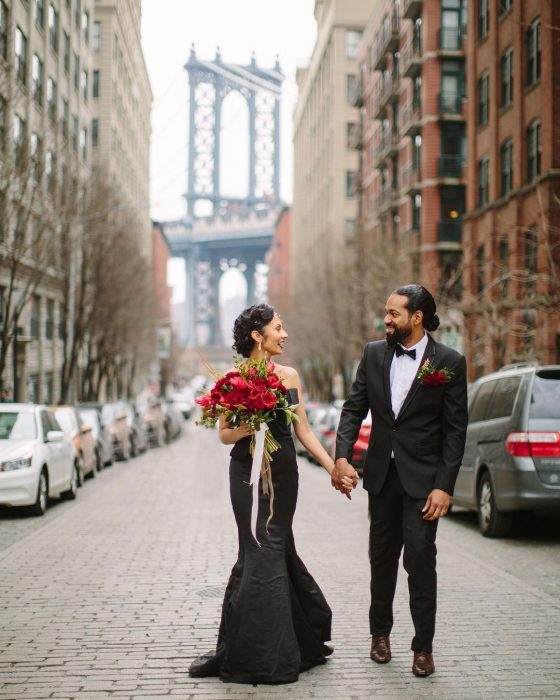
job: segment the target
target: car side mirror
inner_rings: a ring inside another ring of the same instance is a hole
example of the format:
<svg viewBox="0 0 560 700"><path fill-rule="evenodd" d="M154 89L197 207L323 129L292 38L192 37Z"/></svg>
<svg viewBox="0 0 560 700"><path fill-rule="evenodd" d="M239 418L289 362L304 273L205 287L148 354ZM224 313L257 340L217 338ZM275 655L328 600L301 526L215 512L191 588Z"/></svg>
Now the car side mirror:
<svg viewBox="0 0 560 700"><path fill-rule="evenodd" d="M46 435L46 442L53 443L62 442L64 438L64 434L63 431L53 430L49 430Z"/></svg>
<svg viewBox="0 0 560 700"><path fill-rule="evenodd" d="M83 424L81 428L81 433L84 434L90 433L92 430L92 426L88 424Z"/></svg>

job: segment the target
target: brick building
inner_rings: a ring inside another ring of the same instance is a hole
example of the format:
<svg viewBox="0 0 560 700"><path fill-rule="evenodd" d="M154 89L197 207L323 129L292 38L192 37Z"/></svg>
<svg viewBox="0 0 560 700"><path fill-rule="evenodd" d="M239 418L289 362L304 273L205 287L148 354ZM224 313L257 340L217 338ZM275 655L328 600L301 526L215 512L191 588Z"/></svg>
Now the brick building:
<svg viewBox="0 0 560 700"><path fill-rule="evenodd" d="M553 73L560 62L560 3L554 0L479 0L470 2L468 12L467 61L468 123L467 212L463 231L464 249L464 298L466 350L472 378L510 362L536 359L542 363L560 362L560 315L558 308L560 261L560 131L556 122L560 110L560 83Z"/></svg>
<svg viewBox="0 0 560 700"><path fill-rule="evenodd" d="M268 297L271 304L278 310L281 315L289 310L290 300L290 246L291 212L290 207L283 207L278 217L275 228L274 238L267 258L268 268Z"/></svg>
<svg viewBox="0 0 560 700"><path fill-rule="evenodd" d="M461 315L457 307L460 299L461 227L465 201L465 114L464 110L465 78L464 38L466 27L466 0L377 0L365 30L360 52L362 91L359 102L362 106L362 139L361 206L365 243L386 260L387 276L397 283L418 281L434 292L442 308L442 330L460 347Z"/></svg>

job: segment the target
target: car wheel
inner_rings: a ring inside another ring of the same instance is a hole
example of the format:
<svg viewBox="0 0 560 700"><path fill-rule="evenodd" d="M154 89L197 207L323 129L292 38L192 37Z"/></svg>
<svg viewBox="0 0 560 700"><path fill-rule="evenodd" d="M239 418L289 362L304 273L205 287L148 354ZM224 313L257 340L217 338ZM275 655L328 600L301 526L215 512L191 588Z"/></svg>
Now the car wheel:
<svg viewBox="0 0 560 700"><path fill-rule="evenodd" d="M136 439L135 437L131 435L130 438L129 451L129 455L133 458L137 456L139 452Z"/></svg>
<svg viewBox="0 0 560 700"><path fill-rule="evenodd" d="M73 466L70 485L69 489L61 494L63 498L68 500L72 500L76 499L78 491L79 481L79 472L76 463L74 463Z"/></svg>
<svg viewBox="0 0 560 700"><path fill-rule="evenodd" d="M156 442L156 447L160 447L164 446L165 442L165 430L163 427L159 430L158 430Z"/></svg>
<svg viewBox="0 0 560 700"><path fill-rule="evenodd" d="M48 504L48 476L45 468L43 468L40 475L38 484L37 497L35 502L31 509L32 514L36 516L43 516L47 510Z"/></svg>
<svg viewBox="0 0 560 700"><path fill-rule="evenodd" d="M489 473L485 472L481 477L478 489L478 520L481 533L486 537L499 537L504 536L510 531L513 520L513 515L509 512L500 512L496 506L492 483Z"/></svg>
<svg viewBox="0 0 560 700"><path fill-rule="evenodd" d="M94 468L96 472L100 472L103 468L104 467L104 463L102 455L100 450L99 447L96 447L95 454L95 464Z"/></svg>

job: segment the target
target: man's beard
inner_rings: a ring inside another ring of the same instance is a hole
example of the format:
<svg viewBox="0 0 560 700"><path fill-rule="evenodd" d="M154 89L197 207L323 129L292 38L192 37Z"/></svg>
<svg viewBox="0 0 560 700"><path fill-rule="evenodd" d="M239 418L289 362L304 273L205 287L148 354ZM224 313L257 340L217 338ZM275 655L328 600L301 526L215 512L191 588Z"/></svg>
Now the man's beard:
<svg viewBox="0 0 560 700"><path fill-rule="evenodd" d="M406 341L412 334L412 326L410 323L405 326L401 328L393 327L393 333L389 335L388 333L386 336L386 342L390 347L394 347L398 344L404 345Z"/></svg>

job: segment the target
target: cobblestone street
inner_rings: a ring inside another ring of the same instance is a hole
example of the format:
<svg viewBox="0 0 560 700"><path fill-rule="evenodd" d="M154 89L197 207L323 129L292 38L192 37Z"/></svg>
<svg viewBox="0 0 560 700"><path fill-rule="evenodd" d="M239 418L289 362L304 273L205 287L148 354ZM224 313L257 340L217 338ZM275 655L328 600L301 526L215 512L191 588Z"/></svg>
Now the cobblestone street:
<svg viewBox="0 0 560 700"><path fill-rule="evenodd" d="M331 490L326 473L300 459L300 497L295 524L296 542L300 555L325 592L334 612L333 645L336 651L327 664L303 674L297 684L276 687L227 685L216 679L190 680L187 669L194 656L214 646L224 586L236 555L236 530L229 504L226 449L219 445L216 434L189 427L181 440L126 463L118 463L85 484L74 503L55 503L42 520L1 511L0 518L0 566L2 573L0 649L0 698L15 699L128 697L231 698L437 698L441 700L560 697L560 521L528 519L513 540L483 540L471 514L455 513L442 523L439 532L439 614L435 649L436 675L422 680L411 675L412 655L409 649L412 633L404 571L400 576L393 641L393 661L380 667L369 660L368 607L367 500L361 487L350 503Z"/></svg>

